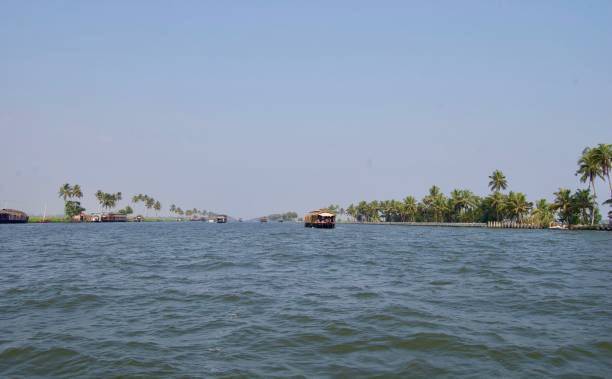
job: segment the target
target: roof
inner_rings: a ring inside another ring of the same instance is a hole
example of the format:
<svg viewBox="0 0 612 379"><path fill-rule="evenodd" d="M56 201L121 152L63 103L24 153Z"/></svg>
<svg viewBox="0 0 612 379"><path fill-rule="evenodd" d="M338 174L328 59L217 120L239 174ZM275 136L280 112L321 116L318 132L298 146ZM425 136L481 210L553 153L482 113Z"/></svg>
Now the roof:
<svg viewBox="0 0 612 379"><path fill-rule="evenodd" d="M309 214L314 215L321 215L325 217L329 217L334 216L336 215L332 213L328 210L326 209L318 209L320 210L316 210L309 212Z"/></svg>
<svg viewBox="0 0 612 379"><path fill-rule="evenodd" d="M1 211L0 209L0 213L5 213L17 215L24 216L26 216L26 213L18 210L12 209L2 209Z"/></svg>

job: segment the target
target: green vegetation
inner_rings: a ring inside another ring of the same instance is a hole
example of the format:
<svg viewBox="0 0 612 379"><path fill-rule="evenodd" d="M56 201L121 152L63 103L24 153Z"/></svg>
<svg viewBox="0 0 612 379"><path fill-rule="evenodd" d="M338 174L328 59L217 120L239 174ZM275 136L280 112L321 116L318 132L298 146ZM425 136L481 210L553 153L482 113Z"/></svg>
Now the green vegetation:
<svg viewBox="0 0 612 379"><path fill-rule="evenodd" d="M59 223L66 222L66 218L65 217L57 216L48 216L44 218L44 222L55 223ZM43 222L43 217L41 216L30 216L28 222L31 223L38 223Z"/></svg>
<svg viewBox="0 0 612 379"><path fill-rule="evenodd" d="M555 198L552 204L542 198L533 203L529 201L524 193L511 191L506 194L501 192L509 188L507 177L499 170L495 170L489 177L489 186L491 193L485 197L481 197L466 189L454 189L448 197L435 185L430 188L428 194L419 202L412 196L408 196L402 200L364 201L349 205L345 210L336 205L329 205L329 209L342 215L347 214L353 221L364 222L469 222L510 221L526 223L547 227L557 220L567 225L593 225L602 219L598 209L595 188L596 180L601 179L609 183L611 198L603 204L612 204L612 183L610 183L610 171L612 155L612 144L600 144L596 147L584 149L578 163L577 175L582 183L588 183L588 188L576 190L572 195L572 190L561 188L554 194Z"/></svg>
<svg viewBox="0 0 612 379"><path fill-rule="evenodd" d="M134 213L132 207L131 208L128 204L126 207L118 211L119 214L125 215L129 215Z"/></svg>
<svg viewBox="0 0 612 379"><path fill-rule="evenodd" d="M546 227L557 221L566 225L594 225L603 219L597 204L596 184L598 180L607 181L610 191L610 198L602 203L612 206L612 183L610 179L610 173L612 165L612 144L600 144L595 147L588 147L584 149L577 163L576 175L581 183L586 183L587 188L577 189L573 192L566 188L560 188L554 194L554 199L551 204L545 199L539 199L534 203L529 201L524 193L513 191L503 192L509 188L508 180L502 171L496 169L489 177L488 186L491 192L482 198L468 189L453 189L447 197L438 186L432 186L426 195L419 201L413 196L406 196L403 200L361 201L355 205L351 204L346 209L334 204L325 208L342 216L348 215L352 220L360 222L458 222L465 223L499 221L513 221L519 223L527 223ZM145 215L144 221L167 221L184 217L217 217L216 213L195 208L186 211L172 203L169 209L174 218L148 218L148 211L153 209L158 216L163 204L146 194L139 194L132 197L133 209L129 204L118 212L125 215L133 214L138 203L142 202ZM72 185L65 183L59 188L58 195L65 203L65 219L69 219L85 211L78 200L84 196L79 184ZM122 198L122 192L106 193L99 190L94 194L101 207L108 211L114 209ZM299 219L296 212L287 212L282 214L271 214L267 218L272 221L280 220L289 221ZM31 222L41 221L40 217L30 217ZM608 218L612 219L612 211L608 211ZM49 221L58 219L49 217Z"/></svg>
<svg viewBox="0 0 612 379"><path fill-rule="evenodd" d="M85 208L81 207L80 201L68 200L74 198L81 199L83 195L80 185L76 184L72 186L68 183L64 183L60 188L57 195L65 201L64 211L66 219L70 219L75 216L85 211Z"/></svg>
<svg viewBox="0 0 612 379"><path fill-rule="evenodd" d="M144 208L145 218L148 214L148 211L152 209L156 210L156 215L158 215L158 212L163 208L160 202L146 194L139 194L132 197L132 202L136 208L138 202L142 202Z"/></svg>
<svg viewBox="0 0 612 379"><path fill-rule="evenodd" d="M296 212L290 211L285 213L279 214L272 214L267 216L270 221L294 221L298 218L298 214Z"/></svg>

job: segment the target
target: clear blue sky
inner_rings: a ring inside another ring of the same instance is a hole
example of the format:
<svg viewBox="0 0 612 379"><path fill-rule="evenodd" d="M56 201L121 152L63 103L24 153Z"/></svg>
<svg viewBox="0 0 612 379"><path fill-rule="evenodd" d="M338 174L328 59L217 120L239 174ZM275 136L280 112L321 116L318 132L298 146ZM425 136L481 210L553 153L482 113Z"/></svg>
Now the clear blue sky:
<svg viewBox="0 0 612 379"><path fill-rule="evenodd" d="M551 195L560 186L576 188L575 164L582 147L602 142L612 143L612 1L366 1L233 1L4 1L0 5L0 202L37 214L48 203L50 213L61 213L63 204L56 194L62 182L80 183L85 192L84 206L96 210L94 191L146 193L159 199L166 208L171 202L184 208L198 207L247 218L287 210L303 211L333 203L344 205L363 199L402 198L410 193L420 198L433 183L448 193L453 188L469 188L482 195L487 192L487 176L496 168L505 172L513 190L523 191L533 200Z"/></svg>

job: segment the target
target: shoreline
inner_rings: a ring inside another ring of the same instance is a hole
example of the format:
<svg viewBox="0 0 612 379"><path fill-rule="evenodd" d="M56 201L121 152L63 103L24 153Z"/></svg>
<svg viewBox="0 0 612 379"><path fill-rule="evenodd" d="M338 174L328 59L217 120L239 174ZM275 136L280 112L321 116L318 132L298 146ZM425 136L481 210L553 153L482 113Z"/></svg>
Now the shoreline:
<svg viewBox="0 0 612 379"><path fill-rule="evenodd" d="M521 229L525 230L529 229L534 230L557 230L548 228L538 227L531 225L526 225L490 226L486 223L455 223L433 222L340 222L337 224L364 225L381 225L404 226L438 227L459 227L476 228L499 229ZM561 229L564 230L581 231L585 230L596 231L612 231L612 225L572 225L565 229Z"/></svg>

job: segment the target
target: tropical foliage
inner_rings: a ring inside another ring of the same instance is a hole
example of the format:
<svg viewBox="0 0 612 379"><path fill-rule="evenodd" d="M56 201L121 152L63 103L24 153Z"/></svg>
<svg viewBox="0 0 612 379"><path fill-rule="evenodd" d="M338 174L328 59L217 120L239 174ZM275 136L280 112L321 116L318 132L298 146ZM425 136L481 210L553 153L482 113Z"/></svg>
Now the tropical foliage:
<svg viewBox="0 0 612 379"><path fill-rule="evenodd" d="M122 192L112 193L106 193L100 190L99 190L94 194L99 203L101 208L103 208L108 211L116 207L117 203L122 199Z"/></svg>
<svg viewBox="0 0 612 379"><path fill-rule="evenodd" d="M85 211L85 208L82 207L80 202L75 200L70 200L74 198L79 199L83 198L83 193L81 189L80 185L76 184L72 186L68 183L64 183L60 188L57 195L65 201L64 210L65 217L69 219Z"/></svg>
<svg viewBox="0 0 612 379"><path fill-rule="evenodd" d="M438 186L432 186L426 195L418 202L414 196L407 196L403 201L389 200L360 201L356 204L351 204L346 208L346 212L354 222L472 222L511 221L522 223L529 223L546 227L557 221L569 225L598 223L601 219L597 204L596 183L599 179L607 181L610 188L610 199L602 204L612 205L612 184L610 180L612 153L612 144L600 144L592 148L588 147L584 149L578 163L576 174L582 183L587 183L587 189L577 189L573 194L570 189L562 188L555 192L553 202L549 203L543 198L532 204L524 193L512 191L506 193L502 192L510 187L508 181L503 171L495 170L489 177L488 187L492 191L488 196L481 197L466 189L453 189L447 197ZM341 209L337 206L330 206L330 208Z"/></svg>

